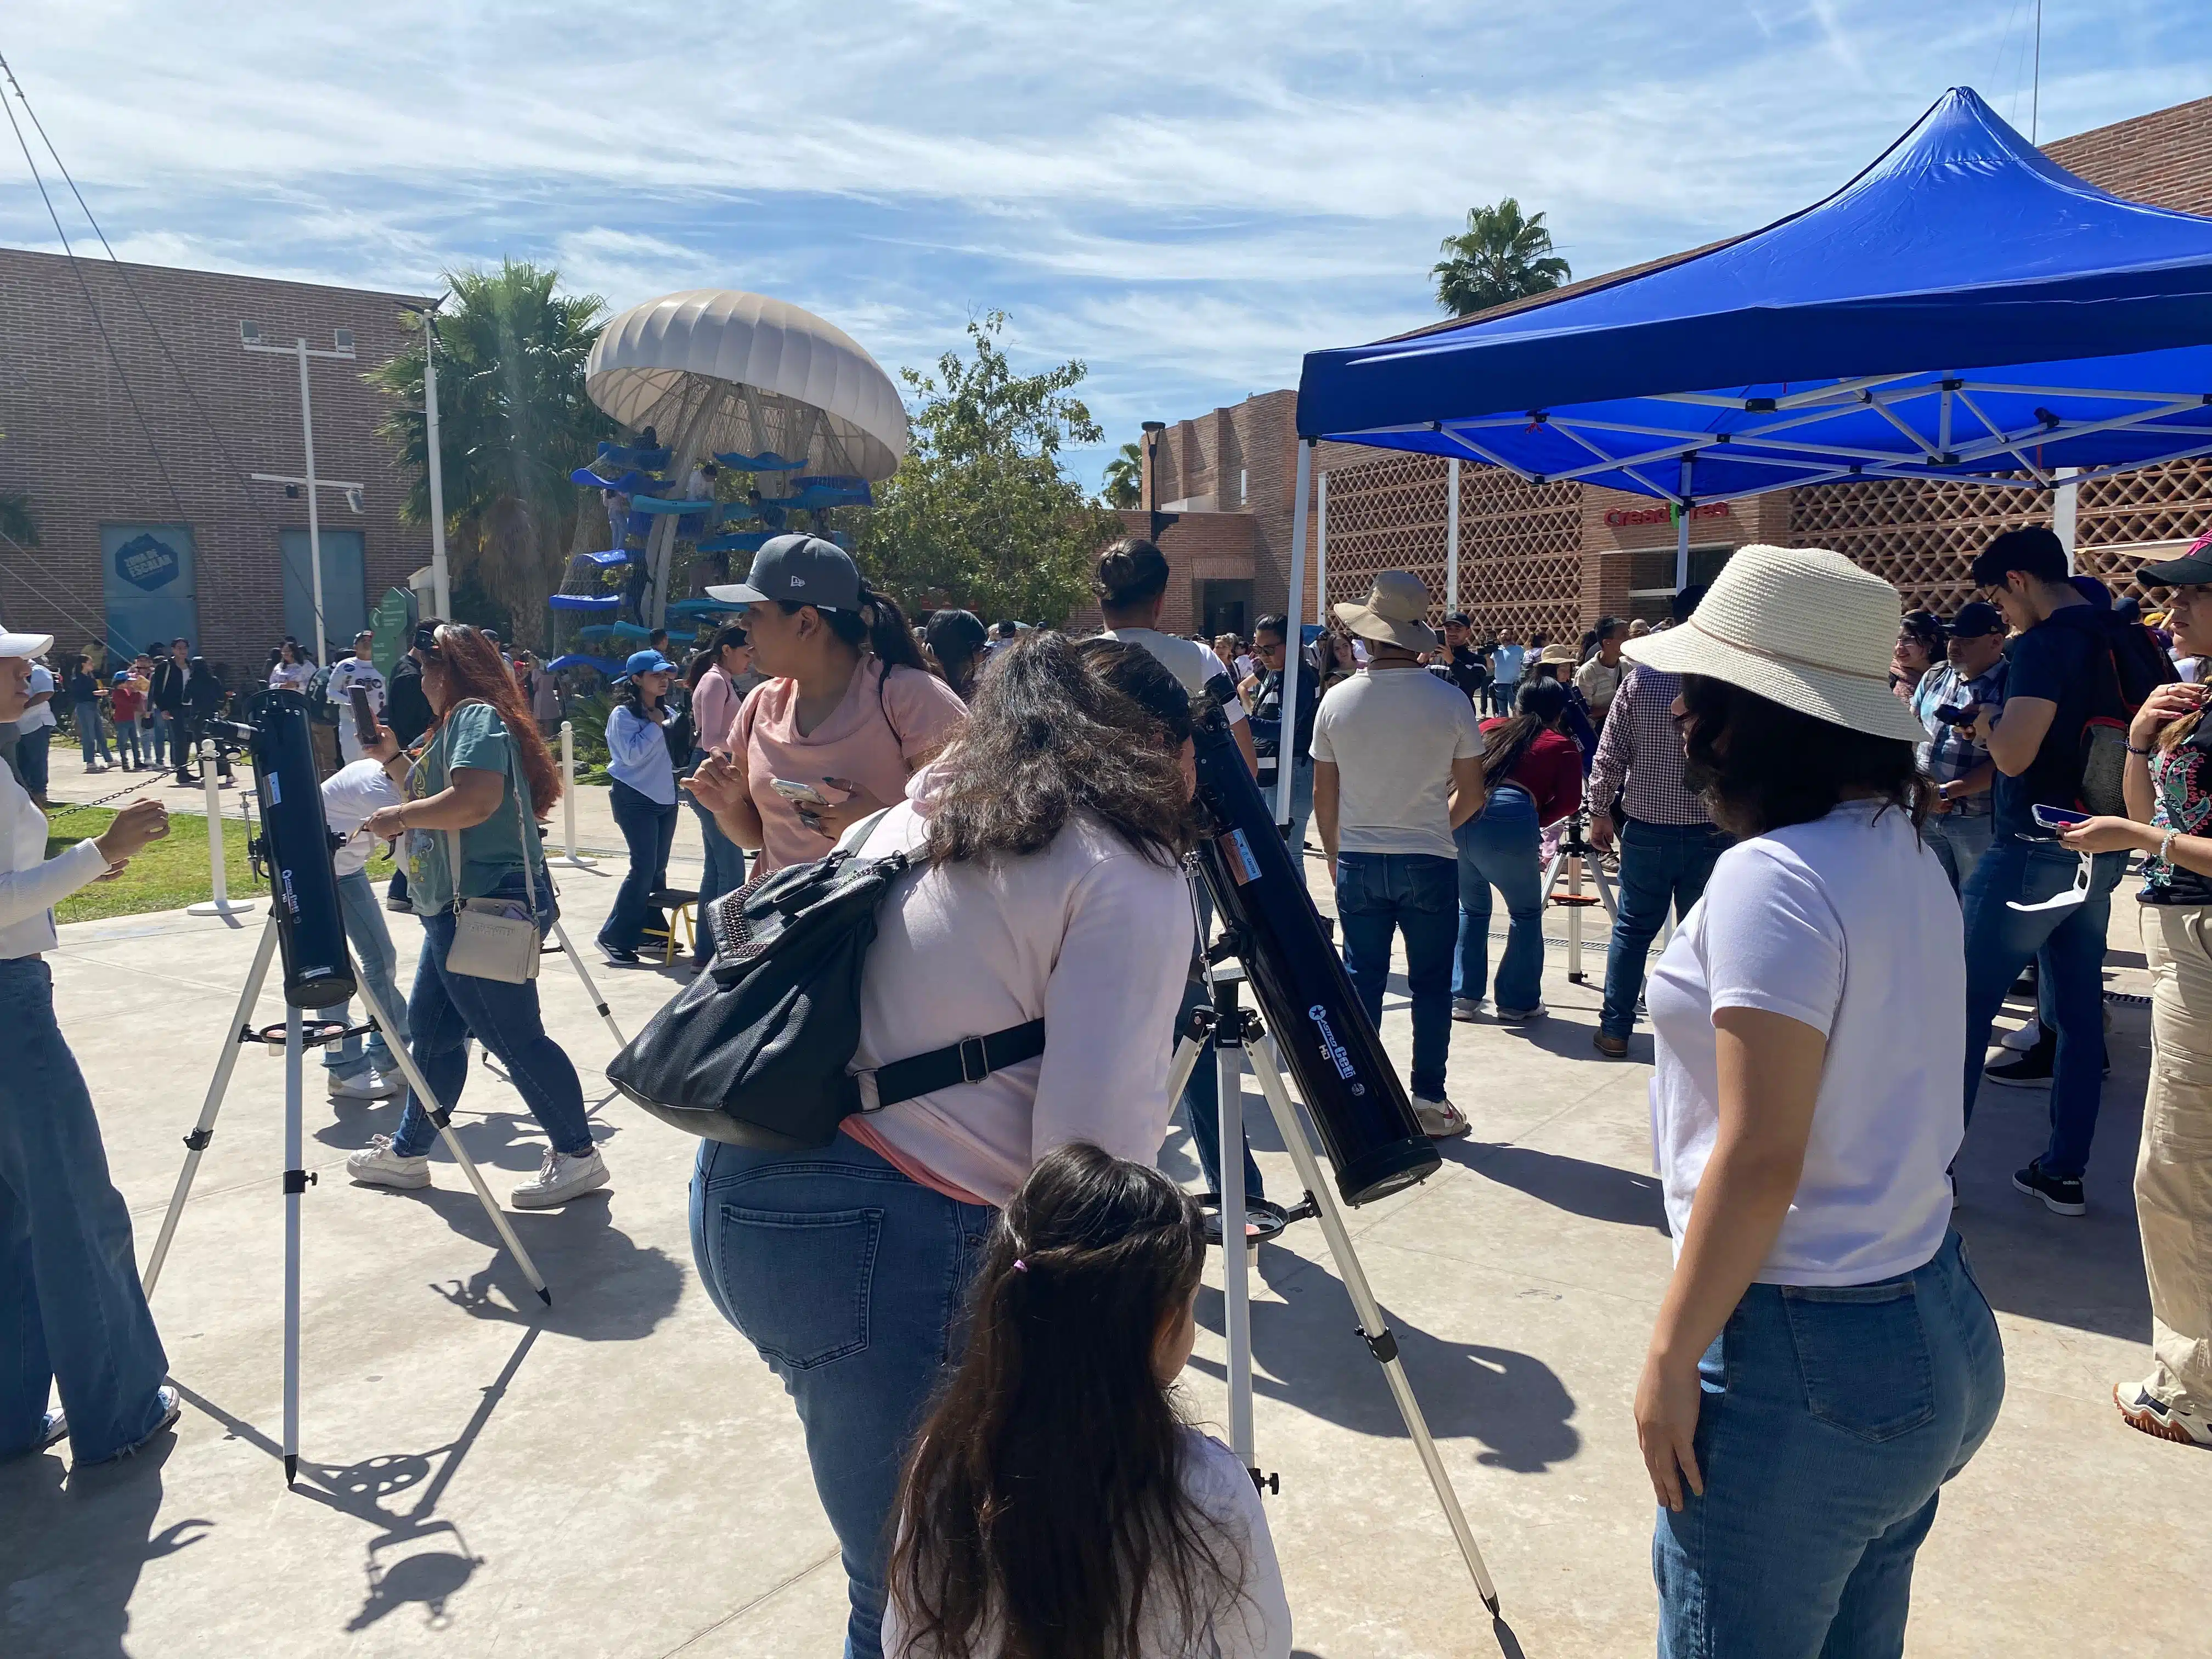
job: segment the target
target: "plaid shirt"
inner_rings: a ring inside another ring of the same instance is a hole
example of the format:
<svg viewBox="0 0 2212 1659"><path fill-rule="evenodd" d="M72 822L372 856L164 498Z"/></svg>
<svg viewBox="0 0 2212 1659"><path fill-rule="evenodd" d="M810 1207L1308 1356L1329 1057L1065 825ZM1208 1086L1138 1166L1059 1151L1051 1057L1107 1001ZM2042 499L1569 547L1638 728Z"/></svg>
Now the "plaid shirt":
<svg viewBox="0 0 2212 1659"><path fill-rule="evenodd" d="M1918 746L1921 768L1939 784L1960 780L1991 759L1988 750L1974 742L1963 729L1936 720L1934 711L1940 708L1961 708L1978 703L1994 718L2004 702L2007 662L2002 656L1984 675L1969 679L1948 662L1929 669L1912 695L1911 707L1931 736L1929 742ZM1994 797L1986 791L1954 800L1948 811L1956 816L1981 816L1991 811Z"/></svg>
<svg viewBox="0 0 2212 1659"><path fill-rule="evenodd" d="M1671 703L1680 690L1680 676L1640 665L1631 671L1610 704L1585 793L1594 814L1608 811L1617 798L1629 817L1650 823L1676 826L1710 823L1711 818L1699 799L1686 787L1681 738L1672 716Z"/></svg>

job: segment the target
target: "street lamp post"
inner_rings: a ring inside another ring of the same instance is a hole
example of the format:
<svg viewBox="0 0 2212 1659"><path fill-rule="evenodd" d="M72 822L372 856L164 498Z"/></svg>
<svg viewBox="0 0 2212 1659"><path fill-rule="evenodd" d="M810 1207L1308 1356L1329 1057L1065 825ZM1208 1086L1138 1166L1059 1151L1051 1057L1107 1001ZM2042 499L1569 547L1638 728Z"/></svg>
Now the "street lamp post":
<svg viewBox="0 0 2212 1659"><path fill-rule="evenodd" d="M318 662L329 660L320 554L318 489L324 486L348 492L349 499L357 502L363 485L319 480L316 477L308 361L311 357L356 361L349 330L338 331L336 338L342 343L331 349L310 349L305 337L297 338L292 349L262 343L256 325L241 324L241 345L248 352L295 356L298 364L305 463L304 478L254 473L254 479L304 488L307 501L315 649Z"/></svg>
<svg viewBox="0 0 2212 1659"><path fill-rule="evenodd" d="M442 484L442 459L434 361L437 343L435 316L444 300L442 296L424 306L405 305L420 318L424 331L424 409L426 425L426 459L433 541L433 605L441 618L451 618L450 586Z"/></svg>

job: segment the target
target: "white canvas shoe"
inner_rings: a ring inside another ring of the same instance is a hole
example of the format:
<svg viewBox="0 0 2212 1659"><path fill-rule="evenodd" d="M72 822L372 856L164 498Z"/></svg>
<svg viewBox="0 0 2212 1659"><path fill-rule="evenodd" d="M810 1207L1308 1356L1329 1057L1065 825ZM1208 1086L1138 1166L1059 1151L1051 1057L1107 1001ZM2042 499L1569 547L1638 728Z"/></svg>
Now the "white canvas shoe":
<svg viewBox="0 0 2212 1659"><path fill-rule="evenodd" d="M370 1068L349 1078L341 1078L334 1073L329 1077L327 1091L330 1098L340 1100L377 1100L391 1098L403 1094L408 1087L404 1076L398 1073L384 1073Z"/></svg>
<svg viewBox="0 0 2212 1659"><path fill-rule="evenodd" d="M345 1162L349 1176L357 1182L409 1189L428 1187L431 1182L428 1155L408 1157L392 1152L391 1136L380 1135L374 1137L369 1146L350 1155Z"/></svg>
<svg viewBox="0 0 2212 1659"><path fill-rule="evenodd" d="M1469 1134L1471 1124L1447 1097L1431 1101L1415 1096L1412 1102L1417 1119L1423 1131L1432 1139L1449 1139Z"/></svg>
<svg viewBox="0 0 2212 1659"><path fill-rule="evenodd" d="M611 1177L597 1147L583 1155L566 1155L547 1149L536 1179L512 1188L509 1200L518 1208L552 1207L606 1184Z"/></svg>

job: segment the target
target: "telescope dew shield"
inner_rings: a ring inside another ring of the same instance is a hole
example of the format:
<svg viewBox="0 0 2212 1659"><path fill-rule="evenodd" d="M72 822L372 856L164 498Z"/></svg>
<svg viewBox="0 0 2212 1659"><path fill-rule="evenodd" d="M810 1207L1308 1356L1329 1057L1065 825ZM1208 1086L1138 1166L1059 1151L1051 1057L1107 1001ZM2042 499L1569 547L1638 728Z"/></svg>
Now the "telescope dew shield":
<svg viewBox="0 0 2212 1659"><path fill-rule="evenodd" d="M270 879L272 911L277 921L286 1002L300 1008L320 1008L348 1000L357 989L346 939L306 700L296 690L276 690L258 693L250 706L251 750L261 807L265 858Z"/></svg>
<svg viewBox="0 0 2212 1659"><path fill-rule="evenodd" d="M1356 1206L1426 1178L1441 1163L1367 1017L1218 705L1200 708L1194 738L1199 801L1208 821L1199 846L1200 867L1217 907L1247 942L1240 958L1283 1057L1320 1133L1344 1202Z"/></svg>

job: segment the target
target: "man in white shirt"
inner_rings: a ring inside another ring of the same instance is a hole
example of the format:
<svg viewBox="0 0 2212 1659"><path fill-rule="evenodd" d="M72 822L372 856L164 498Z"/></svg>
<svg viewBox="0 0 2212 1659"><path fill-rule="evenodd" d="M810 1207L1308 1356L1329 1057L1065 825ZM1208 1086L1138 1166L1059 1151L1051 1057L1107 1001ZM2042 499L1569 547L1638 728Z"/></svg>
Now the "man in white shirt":
<svg viewBox="0 0 2212 1659"><path fill-rule="evenodd" d="M1492 714L1510 714L1517 695L1517 687L1528 653L1517 641L1516 631L1508 629L1502 633L1500 641L1493 649L1491 655L1492 683L1490 688L1491 707Z"/></svg>
<svg viewBox="0 0 2212 1659"><path fill-rule="evenodd" d="M371 659L374 633L364 629L355 638L355 654L333 665L327 684L329 699L337 710L339 747L344 762L350 763L363 759L363 751L352 713L349 692L357 688L367 691L372 714L380 721L386 705L386 678Z"/></svg>
<svg viewBox="0 0 2212 1659"><path fill-rule="evenodd" d="M1365 604L1338 603L1334 612L1370 648L1367 667L1325 694L1313 725L1314 817L1334 880L1347 971L1370 1019L1378 1028L1395 933L1404 933L1413 1029L1410 1090L1422 1127L1435 1138L1466 1134L1470 1126L1444 1093L1451 1029L1451 980L1459 919L1456 829L1481 808L1483 737L1470 703L1452 683L1425 671L1421 658L1440 642L1423 620L1431 603L1424 584L1408 572L1378 573Z"/></svg>
<svg viewBox="0 0 2212 1659"><path fill-rule="evenodd" d="M404 1045L408 1040L404 998L394 986L397 953L365 868L375 848L373 839L356 832L370 814L380 807L401 805L407 760L390 729L378 726L378 742L368 755L343 767L320 786L329 830L345 840L332 857L343 923L362 980L392 1022L390 1039ZM383 1032L370 1036L365 1052L358 1036L324 1048L328 1092L332 1099L371 1100L398 1096L407 1088ZM350 1025L349 1004L340 1004L318 1011L315 1018Z"/></svg>

